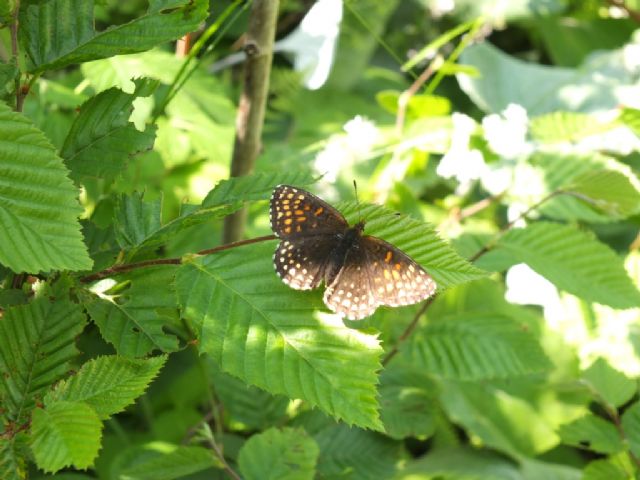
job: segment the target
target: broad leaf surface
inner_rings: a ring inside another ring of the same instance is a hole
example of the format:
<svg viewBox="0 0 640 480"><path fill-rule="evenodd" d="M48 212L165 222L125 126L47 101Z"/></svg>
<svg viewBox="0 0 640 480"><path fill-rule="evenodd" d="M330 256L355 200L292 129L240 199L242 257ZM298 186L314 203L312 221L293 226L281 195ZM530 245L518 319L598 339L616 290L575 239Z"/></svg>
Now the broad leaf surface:
<svg viewBox="0 0 640 480"><path fill-rule="evenodd" d="M77 199L78 192L69 178L67 170L46 137L24 115L11 111L4 103L0 103L0 189L0 224L3 228L3 233L0 237L0 263L17 272L23 271L34 272L54 270L84 270L91 267L92 262L82 241L78 217L82 211Z"/></svg>
<svg viewBox="0 0 640 480"><path fill-rule="evenodd" d="M274 394L284 394L292 398L300 398L347 422L370 428L380 428L376 395L377 372L381 350L376 337L347 328L336 316L318 316L315 312L321 305L316 293L291 292L274 273L271 260L274 244L270 243L234 249L191 261L181 266L176 277L176 289L183 314L193 325L200 339L200 349L210 355L223 370Z"/></svg>
<svg viewBox="0 0 640 480"><path fill-rule="evenodd" d="M114 356L104 356L93 359L84 364L77 374L61 382L46 396L45 401L47 407L57 402L64 401L83 402L90 406L98 415L100 419L106 419L112 415L121 411L143 393L149 384L158 373L167 358L163 356L154 357L147 359L130 359Z"/></svg>

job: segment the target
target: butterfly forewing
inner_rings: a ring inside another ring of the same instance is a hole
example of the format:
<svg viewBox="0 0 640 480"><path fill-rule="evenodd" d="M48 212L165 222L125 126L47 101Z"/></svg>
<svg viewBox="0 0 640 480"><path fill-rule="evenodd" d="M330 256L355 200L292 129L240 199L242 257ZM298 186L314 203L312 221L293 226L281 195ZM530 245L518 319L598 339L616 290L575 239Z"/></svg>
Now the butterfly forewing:
<svg viewBox="0 0 640 480"><path fill-rule="evenodd" d="M368 276L373 289L373 293L380 303L389 306L398 306L414 304L427 298L435 292L436 284L432 277L416 262L396 247L378 238L364 235L361 239L361 247L367 255Z"/></svg>
<svg viewBox="0 0 640 480"><path fill-rule="evenodd" d="M299 290L306 290L316 288L324 278L325 265L330 255L334 237L326 235L314 235L300 238L292 238L281 241L273 257L276 272L284 282L292 288Z"/></svg>
<svg viewBox="0 0 640 480"><path fill-rule="evenodd" d="M292 242L304 236L326 234L334 235L342 232L349 226L338 210L309 192L287 185L277 186L272 194L270 215L272 229L279 238L292 238Z"/></svg>

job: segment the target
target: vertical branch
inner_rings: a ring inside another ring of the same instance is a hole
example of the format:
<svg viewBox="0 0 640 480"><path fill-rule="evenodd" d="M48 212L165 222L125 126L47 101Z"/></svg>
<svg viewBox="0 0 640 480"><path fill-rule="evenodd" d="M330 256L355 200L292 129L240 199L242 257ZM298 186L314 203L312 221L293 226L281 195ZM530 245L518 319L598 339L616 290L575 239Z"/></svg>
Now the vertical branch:
<svg viewBox="0 0 640 480"><path fill-rule="evenodd" d="M20 0L15 1L14 9L10 16L12 16L10 26L11 52L12 58L16 65L19 65L19 50L18 35L19 21L18 19L20 7ZM23 104L26 93L22 89L20 79L20 75L18 74L15 80L15 85L16 105L15 110L19 112L22 111Z"/></svg>
<svg viewBox="0 0 640 480"><path fill-rule="evenodd" d="M231 168L231 177L247 175L252 171L261 146L261 137L266 105L273 52L273 47L279 0L254 0L250 15L247 37L244 49L247 56L245 67L243 91L240 98L236 120L236 133ZM246 209L241 209L232 215L225 218L224 243L235 241L242 237L247 214Z"/></svg>

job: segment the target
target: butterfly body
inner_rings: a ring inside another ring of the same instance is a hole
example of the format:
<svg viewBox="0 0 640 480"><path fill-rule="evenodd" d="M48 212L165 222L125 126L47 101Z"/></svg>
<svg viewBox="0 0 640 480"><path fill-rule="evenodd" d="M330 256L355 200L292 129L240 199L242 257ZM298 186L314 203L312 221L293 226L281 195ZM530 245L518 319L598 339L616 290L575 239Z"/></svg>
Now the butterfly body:
<svg viewBox="0 0 640 480"><path fill-rule="evenodd" d="M304 290L317 288L323 280L327 288L324 294L324 302L332 311L350 319L360 319L372 314L379 305L399 306L412 304L429 297L436 289L435 283L422 267L396 247L376 237L363 235L365 223L361 221L350 227L339 211L313 194L292 186L280 185L273 192L270 212L272 229L281 240L274 254L274 265L277 273L286 284L295 289Z"/></svg>

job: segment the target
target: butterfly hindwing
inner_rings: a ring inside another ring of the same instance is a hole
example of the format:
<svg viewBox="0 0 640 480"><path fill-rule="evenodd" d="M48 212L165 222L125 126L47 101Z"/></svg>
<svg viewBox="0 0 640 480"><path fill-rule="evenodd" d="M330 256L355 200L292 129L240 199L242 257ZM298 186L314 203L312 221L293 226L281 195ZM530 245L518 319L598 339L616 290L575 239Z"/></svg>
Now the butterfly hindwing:
<svg viewBox="0 0 640 480"><path fill-rule="evenodd" d="M325 266L333 247L333 237L329 235L316 235L299 238L282 240L274 254L273 259L276 271L284 283L297 290L306 290L316 288L324 278Z"/></svg>
<svg viewBox="0 0 640 480"><path fill-rule="evenodd" d="M363 249L358 248L350 250L336 276L331 283L327 285L323 298L325 303L332 311L352 320L362 319L372 314L380 303L374 294L373 288L368 273L368 259L366 253Z"/></svg>
<svg viewBox="0 0 640 480"><path fill-rule="evenodd" d="M362 236L361 241L362 248L367 254L368 276L376 297L382 305L397 306L414 304L427 298L435 292L436 284L432 277L416 262L398 248L378 238L371 236Z"/></svg>
<svg viewBox="0 0 640 480"><path fill-rule="evenodd" d="M326 202L314 195L301 189L287 185L278 185L272 194L270 215L272 229L278 238L298 238L310 235L333 234L340 233L348 228L348 224L340 212Z"/></svg>

